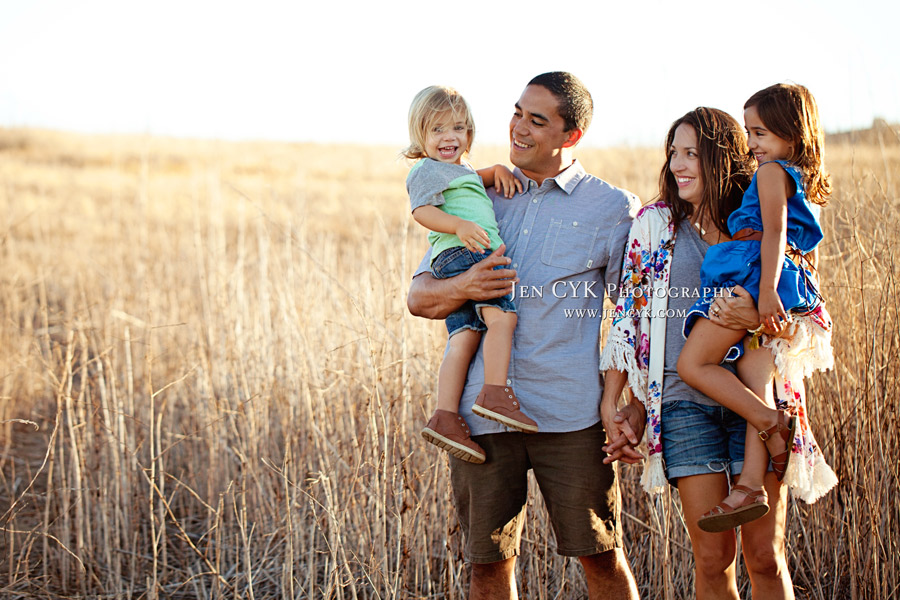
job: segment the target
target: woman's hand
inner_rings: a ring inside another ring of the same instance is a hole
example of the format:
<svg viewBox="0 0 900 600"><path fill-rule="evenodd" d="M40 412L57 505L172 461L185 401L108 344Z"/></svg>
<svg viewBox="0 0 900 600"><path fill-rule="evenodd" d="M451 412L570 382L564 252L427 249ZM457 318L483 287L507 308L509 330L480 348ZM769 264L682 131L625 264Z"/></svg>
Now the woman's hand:
<svg viewBox="0 0 900 600"><path fill-rule="evenodd" d="M736 330L745 329L749 330L756 329L760 324L759 314L752 297L745 289L736 285L731 291L730 295L717 297L711 306L709 313L709 319L714 323L720 326Z"/></svg>
<svg viewBox="0 0 900 600"><path fill-rule="evenodd" d="M461 219L455 230L455 234L462 242L468 250L482 254L485 248L490 248L490 239L488 235L481 226L471 221Z"/></svg>
<svg viewBox="0 0 900 600"><path fill-rule="evenodd" d="M643 455L636 449L642 437L646 423L646 413L642 403L633 396L630 402L618 410L613 402L604 401L601 405L601 415L607 436L608 442L602 449L609 455L603 459L604 464L609 464L618 460L628 464L634 464L643 460Z"/></svg>
<svg viewBox="0 0 900 600"><path fill-rule="evenodd" d="M513 197L517 193L523 192L523 185L506 166L500 164L494 165L494 186L497 192L508 199Z"/></svg>

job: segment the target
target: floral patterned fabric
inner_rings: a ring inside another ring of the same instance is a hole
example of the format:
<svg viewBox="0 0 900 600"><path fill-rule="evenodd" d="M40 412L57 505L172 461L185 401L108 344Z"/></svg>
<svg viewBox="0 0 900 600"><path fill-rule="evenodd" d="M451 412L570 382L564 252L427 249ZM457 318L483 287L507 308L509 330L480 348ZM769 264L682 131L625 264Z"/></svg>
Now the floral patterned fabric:
<svg viewBox="0 0 900 600"><path fill-rule="evenodd" d="M632 392L645 405L647 417L645 439L649 456L641 481L647 493L661 493L667 484L663 467L661 433L662 428L661 411L663 388L665 342L669 276L675 237L670 211L663 201L643 207L633 222L623 264L621 287L606 345L601 356L600 371L614 369L626 373ZM836 476L826 463L809 427L802 377L808 373L799 374L795 367L792 374L800 379L787 379L778 359L780 354L791 351L800 357L790 363L797 366L805 352L830 347L831 321L823 305L810 315L794 318L799 333L786 344L784 339L775 342L764 339L763 344L773 350L779 370L776 385L777 401L780 407L788 407L799 420L792 449L793 453L785 480L795 494L807 502L813 502L837 483ZM801 344L804 350L796 351Z"/></svg>

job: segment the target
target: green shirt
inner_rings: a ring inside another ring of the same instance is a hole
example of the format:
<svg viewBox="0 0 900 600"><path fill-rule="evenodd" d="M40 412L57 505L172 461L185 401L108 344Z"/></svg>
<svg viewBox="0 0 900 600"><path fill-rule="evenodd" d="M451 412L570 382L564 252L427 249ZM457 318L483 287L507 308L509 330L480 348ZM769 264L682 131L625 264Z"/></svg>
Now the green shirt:
<svg viewBox="0 0 900 600"><path fill-rule="evenodd" d="M490 238L491 246L488 250L495 250L502 244L492 202L488 196L479 176L469 165L446 163L426 158L413 165L407 178L407 186L412 210L428 205L435 206L451 215L474 222L483 228ZM428 240L432 247L432 260L445 250L465 245L456 235L431 231L428 235Z"/></svg>

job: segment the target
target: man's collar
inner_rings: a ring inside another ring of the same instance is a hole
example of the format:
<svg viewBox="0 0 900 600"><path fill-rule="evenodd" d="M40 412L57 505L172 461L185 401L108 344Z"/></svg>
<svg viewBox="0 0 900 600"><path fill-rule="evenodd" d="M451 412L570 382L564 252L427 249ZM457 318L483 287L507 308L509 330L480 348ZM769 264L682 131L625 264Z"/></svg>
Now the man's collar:
<svg viewBox="0 0 900 600"><path fill-rule="evenodd" d="M580 181L585 177L586 173L583 167L576 158L570 166L553 178L559 187L565 191L569 195L572 193Z"/></svg>
<svg viewBox="0 0 900 600"><path fill-rule="evenodd" d="M574 191L580 181L586 176L586 172L579 161L575 159L572 164L554 177L545 179L545 181L554 181L558 187L564 191L569 195ZM537 185L533 180L528 178L517 166L512 173L520 180L527 191L532 184Z"/></svg>

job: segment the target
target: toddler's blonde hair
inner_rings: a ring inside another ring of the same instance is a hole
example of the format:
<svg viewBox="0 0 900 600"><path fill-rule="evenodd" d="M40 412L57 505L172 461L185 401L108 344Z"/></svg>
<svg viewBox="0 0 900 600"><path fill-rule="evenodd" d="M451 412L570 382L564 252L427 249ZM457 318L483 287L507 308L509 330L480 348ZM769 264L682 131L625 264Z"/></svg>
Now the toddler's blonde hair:
<svg viewBox="0 0 900 600"><path fill-rule="evenodd" d="M417 93L410 107L408 121L410 145L402 151L402 155L410 159L426 158L425 143L427 133L439 115L449 111L460 120L465 121L468 132L468 143L465 151L469 151L474 139L475 129L471 111L463 96L453 88L445 86L430 86Z"/></svg>

